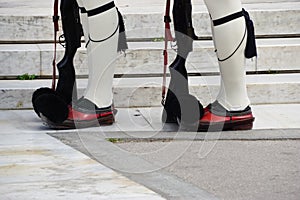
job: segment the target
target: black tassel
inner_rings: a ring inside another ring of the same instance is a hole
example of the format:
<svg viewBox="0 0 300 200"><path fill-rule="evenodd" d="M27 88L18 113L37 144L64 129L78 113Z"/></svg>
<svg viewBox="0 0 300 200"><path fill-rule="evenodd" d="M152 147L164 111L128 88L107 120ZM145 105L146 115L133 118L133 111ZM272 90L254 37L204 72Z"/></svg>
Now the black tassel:
<svg viewBox="0 0 300 200"><path fill-rule="evenodd" d="M118 9L117 8L119 20L119 33L118 48L118 52L122 51L126 51L124 50L128 49L127 41L125 31L125 26L122 14L120 13Z"/></svg>
<svg viewBox="0 0 300 200"><path fill-rule="evenodd" d="M257 56L257 51L255 37L254 25L252 20L251 20L248 12L243 9L243 14L245 18L247 30L247 41L245 51L245 57L248 58L252 58L256 56Z"/></svg>

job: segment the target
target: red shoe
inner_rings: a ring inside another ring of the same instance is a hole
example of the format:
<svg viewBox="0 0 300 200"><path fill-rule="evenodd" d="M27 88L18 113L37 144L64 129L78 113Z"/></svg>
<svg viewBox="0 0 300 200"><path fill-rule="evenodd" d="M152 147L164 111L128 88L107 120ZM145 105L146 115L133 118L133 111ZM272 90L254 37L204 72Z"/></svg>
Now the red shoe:
<svg viewBox="0 0 300 200"><path fill-rule="evenodd" d="M254 119L255 119L252 114L251 108L248 106L245 110L241 111L228 111L216 101L205 108L205 112L203 117L201 118L199 122L198 131L217 131L238 130L251 130L253 126Z"/></svg>
<svg viewBox="0 0 300 200"><path fill-rule="evenodd" d="M69 105L69 110L68 117L66 120L61 123L55 123L51 121L47 118L41 115L41 119L45 122L45 125L53 129L71 129L82 128L93 127L101 125L109 125L113 124L115 120L114 117L114 109L110 106L106 108L98 108L90 101L86 99L82 98L80 98L73 107Z"/></svg>

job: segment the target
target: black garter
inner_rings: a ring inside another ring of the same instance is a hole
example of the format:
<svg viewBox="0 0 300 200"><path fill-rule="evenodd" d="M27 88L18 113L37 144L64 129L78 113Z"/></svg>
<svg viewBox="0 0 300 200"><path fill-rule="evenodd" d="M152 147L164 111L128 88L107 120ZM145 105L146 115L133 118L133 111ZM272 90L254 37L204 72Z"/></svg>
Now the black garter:
<svg viewBox="0 0 300 200"><path fill-rule="evenodd" d="M219 19L213 20L213 24L214 26L218 26L226 23L233 20L244 16L245 18L247 34L247 41L245 51L244 53L246 58L252 58L256 56L257 56L257 51L255 39L255 34L253 22L250 17L248 12L244 9L242 9L242 11L235 13L232 14ZM228 58L220 60L220 61L224 61L230 58L237 50L240 46L242 44L239 44L239 46L237 48ZM244 36L242 40L243 42L244 38Z"/></svg>

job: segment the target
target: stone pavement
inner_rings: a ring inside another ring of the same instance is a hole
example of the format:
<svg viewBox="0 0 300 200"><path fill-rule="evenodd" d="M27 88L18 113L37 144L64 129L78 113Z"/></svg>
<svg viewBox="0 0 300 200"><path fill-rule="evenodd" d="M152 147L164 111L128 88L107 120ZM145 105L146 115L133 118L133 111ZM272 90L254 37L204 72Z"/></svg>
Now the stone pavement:
<svg viewBox="0 0 300 200"><path fill-rule="evenodd" d="M0 199L164 199L267 199L292 199L298 199L300 195L299 191L300 169L299 161L300 119L298 113L300 104L279 104L277 105L253 105L253 111L256 117L255 125L253 131L209 133L182 133L176 132L176 127L164 128L160 122L161 107L143 108L119 108L116 118L116 122L113 126L99 127L69 131L56 131L50 130L43 126L32 110L7 110L0 111L1 136L0 147Z"/></svg>
<svg viewBox="0 0 300 200"><path fill-rule="evenodd" d="M164 199L160 196L146 188L122 176L85 155L62 143L46 134L48 130L41 126L40 121L33 115L33 111L0 111L0 122L1 126L0 137L0 198L4 200L13 199L65 199L117 199L121 200L126 199Z"/></svg>

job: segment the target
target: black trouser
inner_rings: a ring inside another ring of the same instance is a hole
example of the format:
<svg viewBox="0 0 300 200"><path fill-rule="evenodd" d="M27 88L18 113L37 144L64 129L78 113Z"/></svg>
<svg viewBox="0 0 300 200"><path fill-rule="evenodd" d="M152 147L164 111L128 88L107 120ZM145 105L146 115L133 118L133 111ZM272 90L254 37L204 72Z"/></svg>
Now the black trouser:
<svg viewBox="0 0 300 200"><path fill-rule="evenodd" d="M59 78L56 91L66 102L68 105L73 100L77 99L75 71L73 61L77 50L81 45L82 28L80 22L79 13L79 9L76 0L61 0L60 8L61 12L62 25L65 41L65 49L64 56L60 62L57 65L59 72Z"/></svg>
<svg viewBox="0 0 300 200"><path fill-rule="evenodd" d="M168 122L176 122L176 113L174 116L174 110L178 110L179 105L180 106L182 97L190 96L189 93L187 72L185 64L188 54L192 51L193 47L193 40L199 38L194 34L194 29L192 23L192 9L191 0L175 0L173 7L173 17L175 32L175 36L177 47L177 55L173 63L169 66L171 77L171 79L165 103L165 111L163 115L163 121Z"/></svg>
<svg viewBox="0 0 300 200"><path fill-rule="evenodd" d="M181 57L186 59L188 53L192 51L192 44L194 39L197 39L197 36L195 35L192 23L192 9L191 0L176 0L174 1L173 10L173 16L175 32L175 36L177 43L177 48L178 46L177 52Z"/></svg>

